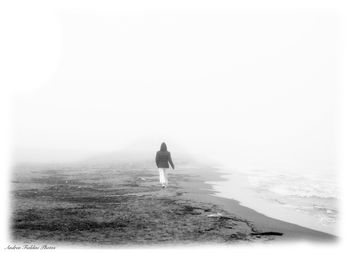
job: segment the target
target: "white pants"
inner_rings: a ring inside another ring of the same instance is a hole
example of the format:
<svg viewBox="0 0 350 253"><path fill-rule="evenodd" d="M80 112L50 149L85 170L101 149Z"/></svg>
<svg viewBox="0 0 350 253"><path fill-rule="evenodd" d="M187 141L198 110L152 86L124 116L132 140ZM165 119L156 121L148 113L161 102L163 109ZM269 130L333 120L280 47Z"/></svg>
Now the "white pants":
<svg viewBox="0 0 350 253"><path fill-rule="evenodd" d="M167 170L169 168L159 168L159 179L161 184L164 185L168 185Z"/></svg>

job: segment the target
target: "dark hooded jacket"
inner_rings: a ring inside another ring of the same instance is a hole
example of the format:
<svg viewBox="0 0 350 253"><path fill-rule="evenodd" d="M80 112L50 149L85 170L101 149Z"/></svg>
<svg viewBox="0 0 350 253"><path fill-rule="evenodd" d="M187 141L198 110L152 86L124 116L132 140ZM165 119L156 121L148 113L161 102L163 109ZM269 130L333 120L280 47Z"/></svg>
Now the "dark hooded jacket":
<svg viewBox="0 0 350 253"><path fill-rule="evenodd" d="M171 166L174 170L174 165L172 161L171 154L168 150L167 152L167 147L165 143L162 143L161 146L160 150L156 153L156 157L155 160L158 168L169 168L169 162Z"/></svg>

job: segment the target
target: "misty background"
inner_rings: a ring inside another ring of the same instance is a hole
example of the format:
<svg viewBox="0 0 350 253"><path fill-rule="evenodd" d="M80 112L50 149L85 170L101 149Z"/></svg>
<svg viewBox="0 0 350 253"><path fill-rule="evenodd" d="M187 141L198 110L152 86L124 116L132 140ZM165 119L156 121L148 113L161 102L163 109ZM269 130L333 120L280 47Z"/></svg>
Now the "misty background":
<svg viewBox="0 0 350 253"><path fill-rule="evenodd" d="M24 47L19 49L18 54L25 54L25 60L16 64L26 67L13 98L12 122L14 161L72 161L100 153L122 150L127 147L136 147L155 153L162 141L166 141L176 163L176 151L185 150L199 158L210 158L229 168L276 168L290 170L336 170L337 93L338 18L330 12L314 11L274 12L197 10L139 11L77 10L73 8L55 13L20 13L30 17L26 23L17 23L13 16L13 26L18 28L17 40L26 42Z"/></svg>

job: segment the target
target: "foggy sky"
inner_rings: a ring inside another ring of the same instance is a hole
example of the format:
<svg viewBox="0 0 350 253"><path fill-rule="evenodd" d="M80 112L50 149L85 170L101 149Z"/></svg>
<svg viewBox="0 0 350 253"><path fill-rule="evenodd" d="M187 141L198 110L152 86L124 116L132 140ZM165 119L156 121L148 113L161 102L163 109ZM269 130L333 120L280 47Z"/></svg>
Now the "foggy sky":
<svg viewBox="0 0 350 253"><path fill-rule="evenodd" d="M26 70L13 98L13 149L28 154L37 154L35 158L42 159L41 152L52 153L44 157L84 155L96 152L107 152L120 149L134 143L152 140L167 140L175 149L177 144L200 156L208 156L218 160L231 167L335 169L337 114L338 20L332 13L313 11L291 11L287 12L247 11L243 12L210 10L136 11L88 11L71 9L59 12L54 15L31 15L26 24L18 24L18 39L27 41L26 53L30 60L21 63Z"/></svg>

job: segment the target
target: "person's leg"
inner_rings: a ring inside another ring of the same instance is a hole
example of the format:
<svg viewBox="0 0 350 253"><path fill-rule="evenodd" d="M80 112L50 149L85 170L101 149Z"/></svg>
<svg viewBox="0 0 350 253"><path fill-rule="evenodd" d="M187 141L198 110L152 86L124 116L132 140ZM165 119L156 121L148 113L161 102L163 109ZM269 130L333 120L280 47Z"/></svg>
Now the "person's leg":
<svg viewBox="0 0 350 253"><path fill-rule="evenodd" d="M164 183L167 187L168 183L168 172L166 168L164 170Z"/></svg>
<svg viewBox="0 0 350 253"><path fill-rule="evenodd" d="M164 179L163 173L163 169L161 168L159 168L159 180L162 185L164 184L164 182L163 177Z"/></svg>

